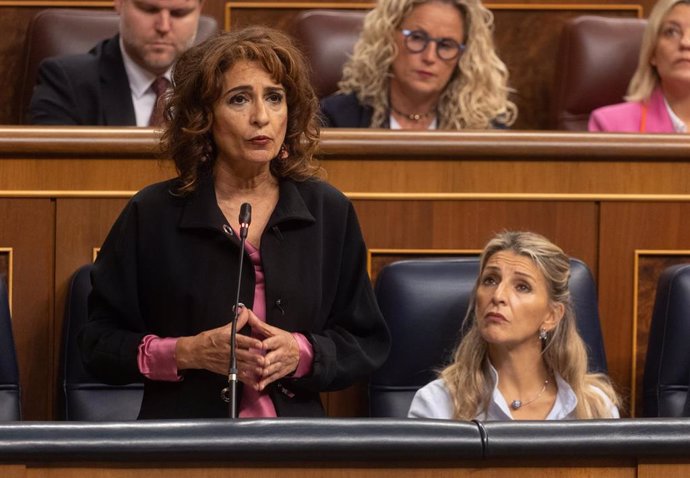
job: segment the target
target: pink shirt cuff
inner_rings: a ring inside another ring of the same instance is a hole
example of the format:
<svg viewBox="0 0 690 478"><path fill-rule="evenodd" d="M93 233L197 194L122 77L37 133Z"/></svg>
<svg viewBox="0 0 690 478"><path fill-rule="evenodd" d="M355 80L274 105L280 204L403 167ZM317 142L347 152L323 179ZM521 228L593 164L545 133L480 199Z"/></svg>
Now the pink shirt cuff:
<svg viewBox="0 0 690 478"><path fill-rule="evenodd" d="M301 378L311 373L312 366L314 355L312 346L308 339L303 334L297 333L292 333L298 344L300 357L298 365L293 375L294 378Z"/></svg>
<svg viewBox="0 0 690 478"><path fill-rule="evenodd" d="M139 371L146 377L151 380L162 381L179 381L183 378L178 373L175 356L177 338L161 338L151 334L145 336L139 346L137 359Z"/></svg>

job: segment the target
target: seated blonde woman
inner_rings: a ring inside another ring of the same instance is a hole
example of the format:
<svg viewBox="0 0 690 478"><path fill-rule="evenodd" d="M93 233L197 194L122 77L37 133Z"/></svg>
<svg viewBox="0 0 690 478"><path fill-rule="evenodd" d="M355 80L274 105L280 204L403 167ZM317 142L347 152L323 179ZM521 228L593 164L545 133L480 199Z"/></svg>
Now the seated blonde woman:
<svg viewBox="0 0 690 478"><path fill-rule="evenodd" d="M569 259L560 248L538 234L527 232L504 232L494 237L486 246L480 259L480 272L463 326L466 330L449 366L442 371L439 378L419 390L412 401L409 417L466 420L543 420L602 418L618 418L619 399L606 375L587 373L587 350L577 330L568 287L570 272Z"/></svg>
<svg viewBox="0 0 690 478"><path fill-rule="evenodd" d="M432 129L447 130L505 128L513 124L517 115L517 107L509 99L508 70L496 54L493 39L493 14L478 0L379 0L373 10L367 14L361 35L354 48L352 57L345 65L338 92L320 101L325 127L427 130Z"/></svg>
<svg viewBox="0 0 690 478"><path fill-rule="evenodd" d="M589 131L657 133L687 133L690 122L690 0L660 0L652 10L643 37L638 66L628 88L626 102L597 109L591 115L588 127Z"/></svg>

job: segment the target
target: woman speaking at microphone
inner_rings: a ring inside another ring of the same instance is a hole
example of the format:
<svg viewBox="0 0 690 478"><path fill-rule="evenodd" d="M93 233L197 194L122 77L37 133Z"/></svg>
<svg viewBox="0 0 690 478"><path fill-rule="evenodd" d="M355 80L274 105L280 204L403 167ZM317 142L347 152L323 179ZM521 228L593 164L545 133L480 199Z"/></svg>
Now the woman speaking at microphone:
<svg viewBox="0 0 690 478"><path fill-rule="evenodd" d="M365 266L366 249L352 204L338 191L318 178L321 171L313 156L318 144L318 101L312 89L303 57L285 35L267 28L254 27L220 35L188 51L178 60L173 73L173 89L166 108L167 125L161 140L162 151L174 160L179 175L174 179L145 188L131 199L108 235L93 268L88 320L79 337L84 363L91 374L108 383L118 384L144 380L144 394L139 419L228 417L230 407L220 396L228 381L231 334L238 283L241 306L237 316L238 417L324 416L318 393L343 388L364 377L385 361L391 340L374 297ZM252 214L244 251L241 257L239 214L243 203L251 204Z"/></svg>

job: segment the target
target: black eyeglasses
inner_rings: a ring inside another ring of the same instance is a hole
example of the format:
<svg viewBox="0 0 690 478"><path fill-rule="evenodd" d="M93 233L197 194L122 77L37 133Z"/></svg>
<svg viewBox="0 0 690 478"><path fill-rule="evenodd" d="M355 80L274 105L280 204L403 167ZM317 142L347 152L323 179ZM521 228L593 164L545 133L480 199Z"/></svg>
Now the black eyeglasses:
<svg viewBox="0 0 690 478"><path fill-rule="evenodd" d="M465 45L461 44L450 38L431 38L424 30L416 30L402 29L401 31L404 37L404 43L407 49L412 53L420 53L424 51L430 42L436 42L436 53L439 58L443 60L452 60L458 57L465 49Z"/></svg>

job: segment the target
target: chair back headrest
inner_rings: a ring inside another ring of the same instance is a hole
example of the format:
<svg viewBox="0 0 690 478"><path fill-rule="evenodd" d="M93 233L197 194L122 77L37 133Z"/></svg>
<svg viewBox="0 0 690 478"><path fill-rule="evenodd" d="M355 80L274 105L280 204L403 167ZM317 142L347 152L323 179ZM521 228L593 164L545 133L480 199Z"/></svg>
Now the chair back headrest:
<svg viewBox="0 0 690 478"><path fill-rule="evenodd" d="M559 46L555 78L552 111L552 121L556 130L586 131L590 113L596 108L622 102L629 83L637 66L642 37L646 24L646 20L629 18L610 18L599 16L580 16L567 21L564 25Z"/></svg>
<svg viewBox="0 0 690 478"><path fill-rule="evenodd" d="M320 99L337 91L337 84L342 77L343 66L352 53L354 45L358 39L361 32L366 11L353 11L318 9L304 11L295 17L291 29L293 35L305 54L310 65L312 82L317 95Z"/></svg>
<svg viewBox="0 0 690 478"><path fill-rule="evenodd" d="M61 367L61 381L63 390L61 418L66 420L85 421L106 421L135 420L138 415L143 395L143 383L138 383L119 386L113 386L101 383L86 371L83 364L77 338L79 332L88 319L88 297L92 289L90 275L93 264L87 264L78 269L72 277L66 303L63 331L63 343Z"/></svg>
<svg viewBox="0 0 690 478"><path fill-rule="evenodd" d="M0 421L16 421L21 419L20 391L18 365L16 355L15 343L13 337L11 319L9 305L9 297L7 288L3 280L0 278Z"/></svg>
<svg viewBox="0 0 690 478"><path fill-rule="evenodd" d="M479 257L466 258L418 259L395 262L382 268L376 280L375 291L378 302L392 334L392 346L390 354L384 365L372 375L369 388L370 415L377 417L405 417L415 392L436 377L437 372L451 361L451 355L460 338L461 328L479 271ZM579 331L589 350L590 370L606 372L607 368L599 320L596 290L592 274L581 260L571 259L571 278L569 284Z"/></svg>
<svg viewBox="0 0 690 478"><path fill-rule="evenodd" d="M23 123L35 83L39 65L43 59L54 56L87 53L99 42L115 35L119 30L119 15L113 10L80 9L66 8L47 8L38 12L32 19L27 32L24 78L20 119ZM216 19L202 14L200 18L197 36L195 43L199 43L216 33L218 29Z"/></svg>
<svg viewBox="0 0 690 478"><path fill-rule="evenodd" d="M655 301L649 333L643 380L643 415L647 417L673 417L688 416L684 410L690 382L690 347L687 342L690 335L690 264L678 264L665 269L658 279Z"/></svg>
<svg viewBox="0 0 690 478"><path fill-rule="evenodd" d="M413 397L417 390L434 379L437 371L450 362L450 356L458 341L462 324L479 269L478 257L454 259L408 260L392 263L381 269L376 280L375 292L379 306L391 332L391 352L383 366L372 374L369 387L370 415L374 417L405 417Z"/></svg>

